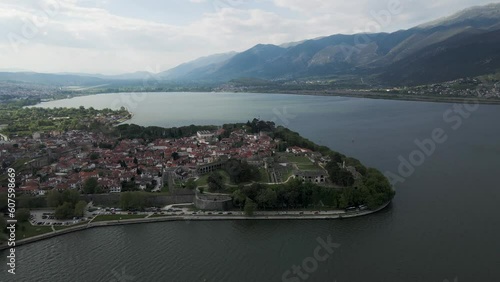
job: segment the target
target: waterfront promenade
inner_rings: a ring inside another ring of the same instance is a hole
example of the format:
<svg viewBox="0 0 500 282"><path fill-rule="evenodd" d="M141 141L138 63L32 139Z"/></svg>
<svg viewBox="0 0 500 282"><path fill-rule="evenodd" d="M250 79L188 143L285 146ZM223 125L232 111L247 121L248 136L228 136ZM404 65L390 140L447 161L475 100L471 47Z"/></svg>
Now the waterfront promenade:
<svg viewBox="0 0 500 282"><path fill-rule="evenodd" d="M249 221L262 220L322 220L345 219L369 215L385 209L392 202L388 202L376 210L354 211L355 212L336 211L289 211L285 212L269 211L258 211L252 216L246 216L239 212L236 214L214 214L203 213L194 215L169 215L152 217L151 215L143 218L92 222L92 220L88 223L66 228L61 230L55 230L51 232L16 241L16 247L61 235L97 227L102 227L122 225L163 222L180 221L226 221L245 220ZM0 247L0 251L9 248L5 242Z"/></svg>

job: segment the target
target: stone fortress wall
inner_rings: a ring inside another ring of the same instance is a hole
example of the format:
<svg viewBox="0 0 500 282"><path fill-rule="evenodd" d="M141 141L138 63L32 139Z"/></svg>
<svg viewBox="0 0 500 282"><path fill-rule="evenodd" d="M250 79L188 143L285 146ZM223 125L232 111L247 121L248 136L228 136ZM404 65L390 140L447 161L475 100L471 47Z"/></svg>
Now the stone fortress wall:
<svg viewBox="0 0 500 282"><path fill-rule="evenodd" d="M195 205L198 209L202 210L223 211L229 210L233 208L231 196L226 195L204 194L197 193L195 196Z"/></svg>

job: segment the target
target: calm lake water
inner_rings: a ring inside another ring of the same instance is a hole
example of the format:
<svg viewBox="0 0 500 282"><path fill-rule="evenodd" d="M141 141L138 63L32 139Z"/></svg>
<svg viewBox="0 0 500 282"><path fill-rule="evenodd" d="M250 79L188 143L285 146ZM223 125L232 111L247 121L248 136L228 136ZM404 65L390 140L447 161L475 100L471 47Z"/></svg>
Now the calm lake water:
<svg viewBox="0 0 500 282"><path fill-rule="evenodd" d="M403 182L396 185L397 195L389 208L377 214L358 219L321 221L182 222L99 228L58 237L17 248L18 273L14 279L2 272L0 281L228 281L282 281L282 275L293 266L308 262L310 272L305 280L291 274L288 281L374 282L399 281L431 282L456 281L500 281L500 220L498 208L500 200L498 177L500 162L500 110L498 106L481 105L474 112L464 111L464 117L449 112L454 106L450 104L289 95L197 93L152 93L148 94L107 94L43 103L42 107L75 107L114 108L125 106L135 114L131 123L169 127L193 124L219 124L245 121L258 117L285 125L316 142L356 158L383 171L397 173L400 162L399 157L419 156L415 141L431 138L438 127L447 138ZM326 240L329 236L340 245L326 261L310 264L319 238ZM5 265L5 256L2 252L0 263Z"/></svg>

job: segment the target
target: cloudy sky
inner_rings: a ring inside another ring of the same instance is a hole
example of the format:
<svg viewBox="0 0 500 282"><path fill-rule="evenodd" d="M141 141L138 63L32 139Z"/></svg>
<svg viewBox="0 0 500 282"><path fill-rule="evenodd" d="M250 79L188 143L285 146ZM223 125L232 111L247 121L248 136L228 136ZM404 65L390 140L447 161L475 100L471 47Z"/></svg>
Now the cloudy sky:
<svg viewBox="0 0 500 282"><path fill-rule="evenodd" d="M0 70L29 70L41 72L79 72L113 74L140 71L159 72L193 59L211 54L245 50L259 43L279 44L341 33L350 34L359 32L390 31L408 28L455 12L471 6L490 3L496 0L341 0L21 0L0 0Z"/></svg>

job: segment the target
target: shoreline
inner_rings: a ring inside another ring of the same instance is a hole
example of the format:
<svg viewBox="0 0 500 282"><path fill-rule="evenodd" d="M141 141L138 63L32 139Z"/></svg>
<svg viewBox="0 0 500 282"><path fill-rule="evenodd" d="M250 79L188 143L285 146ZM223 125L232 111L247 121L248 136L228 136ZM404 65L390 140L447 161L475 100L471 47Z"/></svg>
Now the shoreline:
<svg viewBox="0 0 500 282"><path fill-rule="evenodd" d="M428 96L423 96L405 95L397 94L391 95L389 94L365 91L341 92L331 92L327 93L311 92L289 92L285 93L279 92L252 92L215 92L218 93L227 93L244 94L244 93L259 94L292 95L307 96L320 96L341 97L365 99L400 101L420 102L437 103L447 103L451 104L458 103L467 103L465 102L473 103L491 105L500 105L500 99L491 100L477 97L450 97Z"/></svg>
<svg viewBox="0 0 500 282"><path fill-rule="evenodd" d="M323 93L314 91L308 92L307 91L301 92L300 91L296 92L292 91L288 92L255 92L250 90L246 92L227 92L223 91L211 92L190 91L172 92L114 92L92 93L75 96L68 98L57 99L49 102L67 99L71 99L79 97L91 96L95 95L118 94L143 93L205 93L246 94L244 93L252 94L281 95L317 96L343 97L365 99L401 101L423 102L434 103L447 103L451 104L458 103L472 103L490 105L500 105L500 99L487 99L476 97L450 97L428 96L405 95L397 94L392 95L390 94L366 91L338 92L333 92ZM37 104L29 107L35 107L44 102L41 102Z"/></svg>
<svg viewBox="0 0 500 282"><path fill-rule="evenodd" d="M152 217L133 219L93 222L47 233L20 240L16 240L16 244L14 248L20 246L59 236L66 234L94 228L124 225L141 224L165 222L192 221L245 221L276 220L328 220L353 218L365 216L376 213L388 207L392 201L389 201L380 207L374 210L351 212L340 212L335 214L321 215L266 215L244 216L235 216L225 215L221 216L215 215L208 216L192 215L176 216ZM0 245L0 251L11 248L5 241L5 244Z"/></svg>

